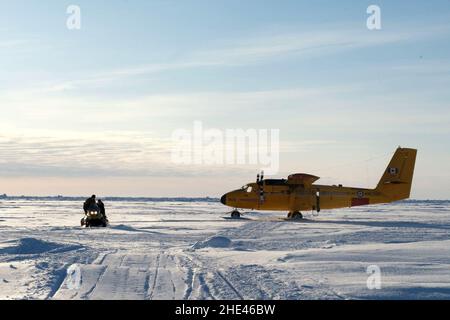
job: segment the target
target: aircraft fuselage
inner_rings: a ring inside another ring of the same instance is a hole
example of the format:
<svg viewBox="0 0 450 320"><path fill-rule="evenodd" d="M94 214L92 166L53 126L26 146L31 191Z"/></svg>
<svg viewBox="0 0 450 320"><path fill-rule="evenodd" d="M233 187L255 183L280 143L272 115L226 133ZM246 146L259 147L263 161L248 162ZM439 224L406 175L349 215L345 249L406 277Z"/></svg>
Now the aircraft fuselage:
<svg viewBox="0 0 450 320"><path fill-rule="evenodd" d="M316 185L312 185L309 189L302 186L297 186L293 188L286 183L286 180L278 180L280 185L272 185L270 179L267 183L250 183L244 188L227 193L221 200L225 204L231 207L255 210L296 211L331 209L356 206L370 204L382 203L389 200L379 192L371 189L338 186Z"/></svg>

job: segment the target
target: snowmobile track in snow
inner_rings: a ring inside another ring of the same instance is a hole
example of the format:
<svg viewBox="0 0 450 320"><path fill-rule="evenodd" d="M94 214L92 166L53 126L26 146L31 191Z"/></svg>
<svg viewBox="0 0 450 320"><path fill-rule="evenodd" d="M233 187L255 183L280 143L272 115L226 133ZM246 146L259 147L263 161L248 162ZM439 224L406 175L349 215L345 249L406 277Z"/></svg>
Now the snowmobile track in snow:
<svg viewBox="0 0 450 320"><path fill-rule="evenodd" d="M68 276L54 296L55 299L110 299L114 300L119 299L181 299L185 296L186 286L185 272L176 263L173 257L163 252L150 254L131 254L111 253L99 258L98 264L84 265L79 265L81 276L81 284L76 288L70 286L70 280Z"/></svg>

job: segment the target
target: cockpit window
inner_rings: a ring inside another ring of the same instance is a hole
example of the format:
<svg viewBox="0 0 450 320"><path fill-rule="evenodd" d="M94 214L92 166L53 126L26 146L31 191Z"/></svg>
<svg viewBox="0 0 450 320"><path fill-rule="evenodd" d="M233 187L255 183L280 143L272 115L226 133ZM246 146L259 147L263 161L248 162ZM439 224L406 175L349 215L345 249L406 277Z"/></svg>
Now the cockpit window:
<svg viewBox="0 0 450 320"><path fill-rule="evenodd" d="M265 180L264 181L265 185L278 186L286 185L286 180L284 179L267 179Z"/></svg>
<svg viewBox="0 0 450 320"><path fill-rule="evenodd" d="M249 186L246 191L248 192L246 193L251 193L252 192L252 188L253 187Z"/></svg>

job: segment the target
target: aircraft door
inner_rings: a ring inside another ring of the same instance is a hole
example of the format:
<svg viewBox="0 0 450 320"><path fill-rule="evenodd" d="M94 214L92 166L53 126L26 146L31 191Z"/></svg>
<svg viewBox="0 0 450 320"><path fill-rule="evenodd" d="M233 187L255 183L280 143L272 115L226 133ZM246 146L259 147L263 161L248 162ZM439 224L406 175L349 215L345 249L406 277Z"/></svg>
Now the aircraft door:
<svg viewBox="0 0 450 320"><path fill-rule="evenodd" d="M308 192L303 185L299 185L291 192L290 205L290 211L294 212L295 211L301 211L308 210L311 208L313 204L311 195L308 189Z"/></svg>

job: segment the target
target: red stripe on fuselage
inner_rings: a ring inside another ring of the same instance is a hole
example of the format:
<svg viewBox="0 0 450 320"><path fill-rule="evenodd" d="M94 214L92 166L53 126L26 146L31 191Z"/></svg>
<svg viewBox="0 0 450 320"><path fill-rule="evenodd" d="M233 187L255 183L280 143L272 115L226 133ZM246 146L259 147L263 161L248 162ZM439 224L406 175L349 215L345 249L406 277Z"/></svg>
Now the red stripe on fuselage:
<svg viewBox="0 0 450 320"><path fill-rule="evenodd" d="M369 198L352 198L351 206L353 207L354 206L368 205L369 203Z"/></svg>

